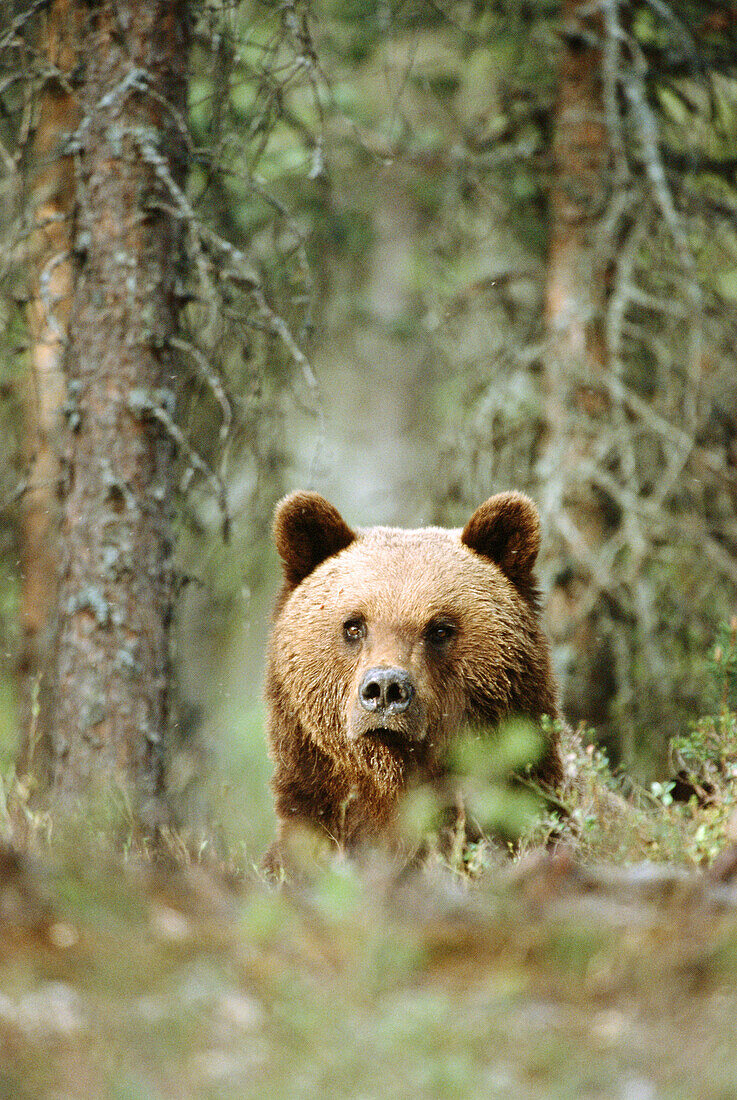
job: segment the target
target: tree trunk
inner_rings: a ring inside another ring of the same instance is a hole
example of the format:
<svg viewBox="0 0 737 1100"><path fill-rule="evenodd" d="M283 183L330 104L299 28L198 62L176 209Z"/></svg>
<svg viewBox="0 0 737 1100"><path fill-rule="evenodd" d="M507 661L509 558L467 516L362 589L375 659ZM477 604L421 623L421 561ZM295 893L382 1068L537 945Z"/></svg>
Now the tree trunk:
<svg viewBox="0 0 737 1100"><path fill-rule="evenodd" d="M545 316L550 352L547 359L548 416L554 428L568 424L569 398L573 394L576 407L586 413L598 413L604 409L602 391L596 386L606 361L601 329L605 300L603 271L597 268L595 230L604 205L606 174L609 156L601 88L601 51L596 44L575 35L577 9L589 8L588 0L564 0L563 11L568 32L562 57L556 106L553 154L554 165L549 195L550 229L545 307ZM595 30L600 31L600 22L597 18Z"/></svg>
<svg viewBox="0 0 737 1100"><path fill-rule="evenodd" d="M77 87L82 119L75 136L76 190L75 275L67 354L66 436L63 451L57 640L51 745L51 776L54 795L64 797L112 783L132 794L143 818L156 816L162 784L162 743L167 725L169 624L172 595L170 560L173 453L164 425L173 400L175 376L168 343L177 326L174 286L180 252L180 227L174 213L176 189L183 176L181 121L184 117L187 53L184 0L107 0L95 5L81 5L86 18Z"/></svg>
<svg viewBox="0 0 737 1100"><path fill-rule="evenodd" d="M20 520L21 588L20 603L21 647L18 661L20 746L18 774L43 772L48 765L47 731L41 729L40 697L47 694L48 652L56 595L56 560L54 550L58 502L60 416L64 397L63 359L71 297L71 217L74 194L74 173L71 157L62 153L63 143L79 122L79 113L69 82L77 60L79 13L71 0L58 0L49 7L40 37L39 54L46 60L47 72L39 99L32 167L33 230L29 239L30 288L27 314L30 342L28 370L23 393L23 459L27 478Z"/></svg>
<svg viewBox="0 0 737 1100"><path fill-rule="evenodd" d="M601 378L606 367L605 342L602 335L605 304L605 274L596 245L596 231L605 201L609 150L601 87L601 16L584 14L590 6L585 0L563 0L565 39L555 111L554 164L549 196L550 232L545 308L547 347L544 380L548 429L543 472L548 495L544 505L548 525L560 535L556 552L566 564L553 584L548 607L548 626L557 647L568 655L564 672L564 706L570 718L599 722L605 720L613 688L610 652L598 628L594 577L590 567L605 536L606 520L603 505L580 472L592 455L598 425L607 415L609 406Z"/></svg>

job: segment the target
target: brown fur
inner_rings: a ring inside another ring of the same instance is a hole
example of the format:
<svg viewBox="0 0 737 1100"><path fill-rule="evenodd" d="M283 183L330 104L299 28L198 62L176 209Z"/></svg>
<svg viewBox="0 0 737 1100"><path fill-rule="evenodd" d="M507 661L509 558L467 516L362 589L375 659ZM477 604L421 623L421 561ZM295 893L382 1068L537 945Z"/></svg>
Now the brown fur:
<svg viewBox="0 0 737 1100"><path fill-rule="evenodd" d="M313 825L346 848L378 834L390 823L400 795L412 777L433 778L442 773L444 750L463 723L493 728L509 714L559 716L547 642L540 630L534 568L539 545L539 520L534 504L519 492L492 497L475 512L462 532L436 528L409 530L380 527L352 532L335 508L316 493L298 492L286 497L275 510L274 538L284 565L284 586L275 611L267 664L268 737L275 768L273 783L281 837L290 823ZM414 690L404 712L376 716L359 701L358 689L365 672L396 668L409 677ZM554 742L537 774L553 786L562 779L559 745Z"/></svg>

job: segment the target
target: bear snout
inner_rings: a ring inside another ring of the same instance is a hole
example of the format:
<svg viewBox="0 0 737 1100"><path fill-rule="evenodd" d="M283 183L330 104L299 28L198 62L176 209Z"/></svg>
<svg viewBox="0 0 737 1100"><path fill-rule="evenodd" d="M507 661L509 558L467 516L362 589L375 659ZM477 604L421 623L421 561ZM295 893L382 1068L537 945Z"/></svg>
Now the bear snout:
<svg viewBox="0 0 737 1100"><path fill-rule="evenodd" d="M388 734L397 735L402 741L413 742L424 739L426 725L425 710L411 673L401 667L380 665L359 673L359 679L353 691L350 709L347 715L346 733L349 741L357 742L365 737Z"/></svg>
<svg viewBox="0 0 737 1100"><path fill-rule="evenodd" d="M404 713L409 708L416 690L408 673L404 669L393 667L375 667L368 670L362 678L358 688L358 697L360 705L367 711L374 713L377 718Z"/></svg>

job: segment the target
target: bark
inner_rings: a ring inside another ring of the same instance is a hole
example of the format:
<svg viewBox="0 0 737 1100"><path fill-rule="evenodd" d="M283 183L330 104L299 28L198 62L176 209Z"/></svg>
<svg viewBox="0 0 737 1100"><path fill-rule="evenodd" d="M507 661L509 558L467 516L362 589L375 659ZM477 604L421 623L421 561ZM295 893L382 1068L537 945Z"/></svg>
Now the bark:
<svg viewBox="0 0 737 1100"><path fill-rule="evenodd" d="M590 456L596 420L607 417L608 403L601 381L607 363L602 323L605 307L605 274L596 244L596 231L605 200L609 150L601 87L600 16L585 13L591 6L584 0L563 0L563 24L566 31L555 111L554 168L549 195L550 235L545 306L547 349L544 380L548 431L546 446L547 520L561 534L560 550L567 565L553 585L548 606L548 627L557 646L570 655L564 682L564 706L570 718L600 722L605 719L613 688L611 661L605 639L597 632L596 596L592 596L592 578L585 561L594 559L606 532L606 518L601 501L576 473Z"/></svg>
<svg viewBox="0 0 737 1100"><path fill-rule="evenodd" d="M75 130L80 116L69 82L77 60L79 13L71 0L58 0L49 7L40 36L39 53L45 59L47 71L39 98L31 172L33 220L29 243L30 286L27 314L30 342L28 367L23 394L23 457L27 482L22 504L19 536L21 564L19 684L20 774L43 771L48 762L46 731L40 728L39 696L45 694L49 637L56 597L56 562L53 543L58 509L59 445L58 435L64 394L63 359L71 295L71 215L74 193L74 176L71 158L61 152L67 136Z"/></svg>
<svg viewBox="0 0 737 1100"><path fill-rule="evenodd" d="M177 325L174 289L181 238L169 182L180 183L183 173L182 140L178 124L184 115L187 53L185 7L182 0L113 0L84 7L86 22L77 89L83 119L76 134L76 191L75 274L66 363L67 389L59 554L60 570L51 752L52 789L58 798L111 783L127 789L143 815L156 811L162 784L162 744L167 725L169 632L172 586L170 569L172 446L154 411L173 402L174 368L167 344Z"/></svg>
<svg viewBox="0 0 737 1100"><path fill-rule="evenodd" d="M609 157L600 78L602 53L596 45L574 35L577 9L589 8L588 0L565 0L563 6L566 25L571 28L561 60L559 87L555 111L554 166L549 195L550 229L545 307L545 317L550 349L546 365L549 417L555 429L568 423L569 398L573 395L577 407L588 413L599 413L605 408L597 382L605 363L605 352L600 330L604 307L604 281L602 269L597 269L595 230L604 203L606 174ZM570 369L572 361L576 369L573 375Z"/></svg>

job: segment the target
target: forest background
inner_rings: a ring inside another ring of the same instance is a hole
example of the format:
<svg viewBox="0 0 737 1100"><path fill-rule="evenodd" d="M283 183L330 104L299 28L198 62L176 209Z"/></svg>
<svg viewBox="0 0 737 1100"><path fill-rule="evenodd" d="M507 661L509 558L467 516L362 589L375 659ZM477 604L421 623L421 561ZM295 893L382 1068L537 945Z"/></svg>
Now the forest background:
<svg viewBox="0 0 737 1100"><path fill-rule="evenodd" d="M736 422L735 341L735 11L723 2L391 4L358 1L324 5L211 3L193 7L186 107L186 182L175 193L186 232L176 384L154 412L175 447L180 487L175 507L172 735L166 748L167 783L186 820L216 802L229 826L257 849L270 830L260 696L261 658L277 574L268 528L273 504L289 487L306 486L325 492L354 523L460 524L478 502L500 488L528 491L540 506L545 537L540 570L567 716L606 747L615 765L648 782L676 771L670 741L718 704L726 682L713 669L734 651ZM75 254L68 180L74 171L74 69L64 51L74 4L17 6L5 14L3 103L4 229L2 521L3 758L6 775L16 769L18 724L24 753L42 705L44 652L55 629L53 528L60 478L58 433L75 428L75 383L62 381L69 271Z"/></svg>

